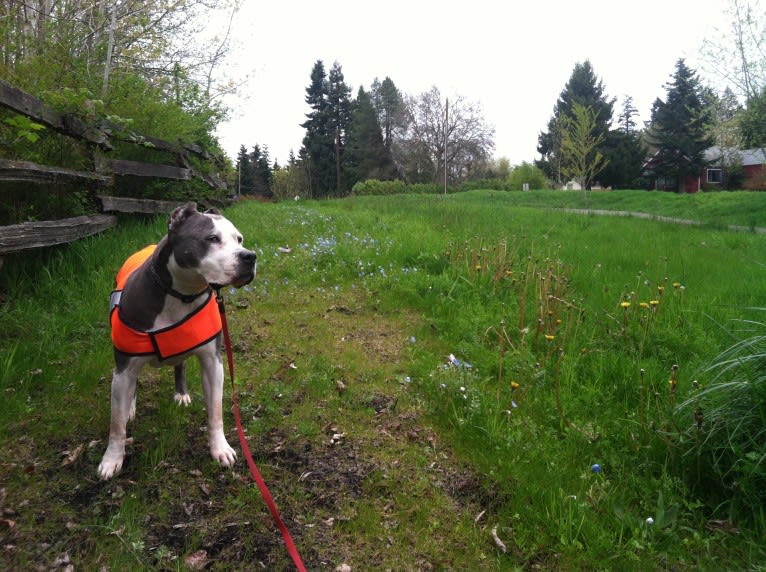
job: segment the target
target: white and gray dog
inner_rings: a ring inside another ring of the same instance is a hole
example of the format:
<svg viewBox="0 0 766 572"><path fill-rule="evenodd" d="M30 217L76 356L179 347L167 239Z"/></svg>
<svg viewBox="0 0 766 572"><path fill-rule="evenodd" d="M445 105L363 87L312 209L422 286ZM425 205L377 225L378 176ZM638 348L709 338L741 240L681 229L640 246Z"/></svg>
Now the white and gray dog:
<svg viewBox="0 0 766 572"><path fill-rule="evenodd" d="M126 423L135 417L137 380L144 365L175 367L175 402L188 405L191 400L186 388L184 360L196 355L201 364L202 384L208 418L208 442L211 456L223 466L231 466L236 460L236 454L224 436L222 404L224 374L221 353L221 319L213 291L227 285L241 287L255 278L256 254L243 247L243 236L232 223L215 210L200 213L193 202L174 210L169 219L167 234L156 246L152 245L131 256L117 275L117 287L112 296L111 322L115 361L111 390L111 419L108 445L98 469L99 478L108 480L121 470L125 455Z"/></svg>

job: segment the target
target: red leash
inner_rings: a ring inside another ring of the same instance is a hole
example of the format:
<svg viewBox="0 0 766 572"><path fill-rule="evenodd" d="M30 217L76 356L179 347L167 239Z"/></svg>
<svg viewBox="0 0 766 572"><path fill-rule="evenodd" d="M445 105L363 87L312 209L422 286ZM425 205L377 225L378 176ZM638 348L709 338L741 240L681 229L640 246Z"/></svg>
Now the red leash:
<svg viewBox="0 0 766 572"><path fill-rule="evenodd" d="M227 322L223 298L219 289L216 294L222 322L222 327L232 389L232 398L235 421L243 454L249 467L251 476L258 486L264 500L270 511L274 521L282 535L289 554L299 572L307 572L288 529L284 523L269 490L254 461L245 437L244 431L241 421L234 377L234 364L232 347Z"/></svg>

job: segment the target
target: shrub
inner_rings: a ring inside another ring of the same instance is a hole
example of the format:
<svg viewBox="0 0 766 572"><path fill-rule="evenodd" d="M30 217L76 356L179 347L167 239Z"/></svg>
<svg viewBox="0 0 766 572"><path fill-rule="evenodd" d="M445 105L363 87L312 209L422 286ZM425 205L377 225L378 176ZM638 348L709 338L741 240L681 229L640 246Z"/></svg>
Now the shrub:
<svg viewBox="0 0 766 572"><path fill-rule="evenodd" d="M442 186L430 183L424 183L408 184L401 180L392 180L384 181L372 179L358 182L352 188L351 193L353 196L376 195L390 195L406 193L429 194L437 194L444 191Z"/></svg>
<svg viewBox="0 0 766 572"><path fill-rule="evenodd" d="M522 190L525 183L529 184L529 190L539 190L547 188L546 177L542 170L530 163L525 162L514 168L510 175L508 182L508 190Z"/></svg>

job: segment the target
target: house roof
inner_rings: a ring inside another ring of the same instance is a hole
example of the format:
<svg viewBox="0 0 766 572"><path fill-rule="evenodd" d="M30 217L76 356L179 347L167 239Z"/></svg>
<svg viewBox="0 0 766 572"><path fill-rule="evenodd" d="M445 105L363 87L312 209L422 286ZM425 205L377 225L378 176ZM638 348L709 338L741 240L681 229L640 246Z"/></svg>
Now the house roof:
<svg viewBox="0 0 766 572"><path fill-rule="evenodd" d="M762 148L740 150L736 148L722 148L716 146L708 148L705 152L705 160L709 163L716 163L724 156L728 161L739 160L743 166L761 165L766 164L766 155Z"/></svg>

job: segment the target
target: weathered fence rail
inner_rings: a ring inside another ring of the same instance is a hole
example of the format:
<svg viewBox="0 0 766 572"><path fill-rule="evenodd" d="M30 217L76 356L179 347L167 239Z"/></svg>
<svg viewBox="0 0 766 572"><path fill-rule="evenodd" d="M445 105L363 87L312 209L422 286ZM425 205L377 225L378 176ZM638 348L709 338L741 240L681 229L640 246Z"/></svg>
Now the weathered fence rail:
<svg viewBox="0 0 766 572"><path fill-rule="evenodd" d="M0 182L25 183L40 185L56 185L62 183L82 183L101 190L114 189L117 177L137 177L178 181L200 180L210 188L223 192L227 187L218 174L205 174L194 168L190 159L191 154L220 170L224 164L223 158L211 155L199 145L180 142L175 143L130 131L119 125L103 120L96 124L90 124L75 114L58 112L30 94L0 79L0 107L22 115L59 133L85 143L91 151L93 170L77 170L20 160L0 159ZM69 218L51 221L28 222L0 227L0 258L4 254L71 242L113 227L117 224L117 217L110 213L137 213L148 214L168 212L181 203L176 201L142 199L96 194L102 214ZM148 163L104 156L113 150L112 140L130 143L169 154L174 164Z"/></svg>
<svg viewBox="0 0 766 572"><path fill-rule="evenodd" d="M51 221L28 222L15 225L0 227L0 255L29 249L52 246L71 242L103 231L113 227L117 224L117 217L113 215L103 214L88 216L81 216Z"/></svg>

